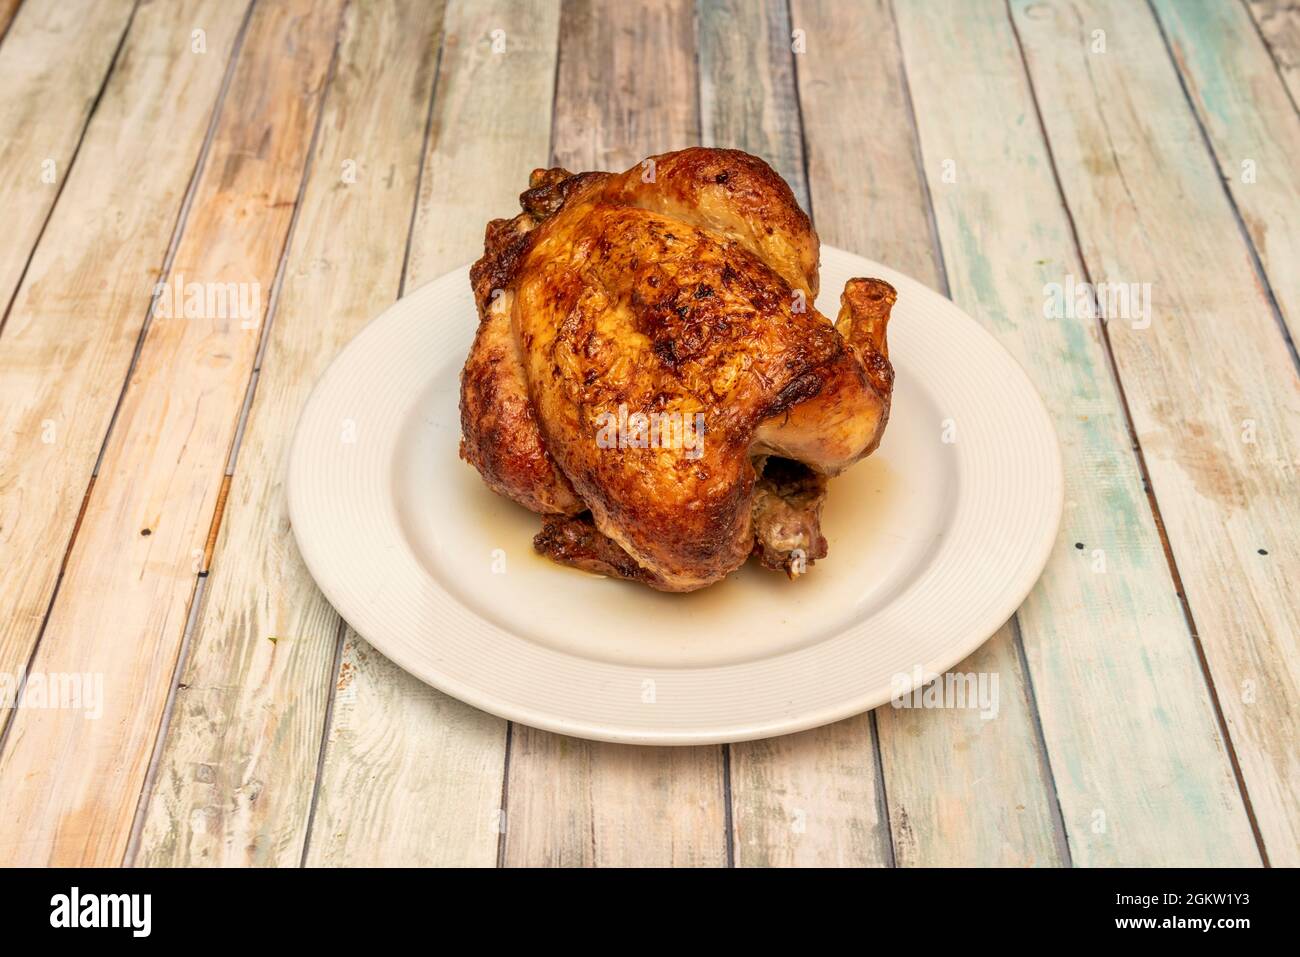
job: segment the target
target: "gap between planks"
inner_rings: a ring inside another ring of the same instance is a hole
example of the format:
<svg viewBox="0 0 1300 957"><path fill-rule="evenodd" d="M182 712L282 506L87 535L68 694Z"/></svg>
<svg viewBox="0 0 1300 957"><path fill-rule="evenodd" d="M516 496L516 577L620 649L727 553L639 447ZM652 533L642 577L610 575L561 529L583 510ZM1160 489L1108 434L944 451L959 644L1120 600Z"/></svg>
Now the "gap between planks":
<svg viewBox="0 0 1300 957"><path fill-rule="evenodd" d="M408 279L413 239L420 206L422 184L425 174L446 37L446 11L444 6L442 25L437 32L438 44L435 54L414 188L401 269L396 293L399 300L404 293ZM307 867L314 830L340 679L348 624L339 616L335 652L328 689L316 770L311 792L305 832L299 867ZM498 865L504 854L504 830L499 834L497 853ZM507 779L503 773L502 808L504 814ZM507 724L506 741L506 765L508 769L510 736ZM236 463L233 451L230 469L232 473ZM262 357L259 353L257 364L260 370ZM237 439L242 439L243 422ZM251 406L251 394L244 415Z"/></svg>
<svg viewBox="0 0 1300 957"><path fill-rule="evenodd" d="M890 0L890 14L893 26L894 44L899 54L899 71L905 111L909 119L912 136L912 152L916 164L918 179L923 197L940 286L939 290L945 298L951 299L951 287L946 259L943 249L933 197L925 167L919 124L917 120L910 78L907 74L904 50L894 0Z"/></svg>
<svg viewBox="0 0 1300 957"><path fill-rule="evenodd" d="M328 97L336 74L343 24L352 0L344 0L335 34L335 39L311 138L308 144L308 152L294 203L294 209L277 264L268 301L266 317L259 332L259 338L249 379L226 462L225 477L222 484L205 548L203 572L209 571L211 561L240 447L258 384L265 352L270 341L270 329L277 312L290 250L299 219L304 193L312 168Z"/></svg>
<svg viewBox="0 0 1300 957"><path fill-rule="evenodd" d="M1053 842L1060 853L1063 866L1072 868L1073 864L1067 829L1064 822L1056 779L1052 766L1023 640L1019 608L1004 625L1011 630L1011 647L1024 676L1027 710L1033 735L1033 749L1043 775L1053 832ZM904 107L912 134L912 153L916 166L941 294L951 301L952 295L948 267L929 179L926 171L922 144L894 0L890 0L890 15L893 27L893 41L899 53L899 71ZM888 814L887 794L877 724L873 712L872 731L875 747L881 797L889 843L889 861L896 867L896 855L892 821Z"/></svg>
<svg viewBox="0 0 1300 957"><path fill-rule="evenodd" d="M1274 71L1296 114L1300 117L1300 104L1296 99L1296 92L1287 81L1275 44L1271 42L1264 32L1260 19L1256 14L1256 6L1249 0L1241 0L1253 29L1268 52ZM1289 12L1295 14L1300 22L1300 9L1292 8L1288 10L1280 9L1275 12L1280 15Z"/></svg>
<svg viewBox="0 0 1300 957"><path fill-rule="evenodd" d="M1013 639L1012 645L1025 680L1025 689L1035 741L1035 749L1049 796L1049 806L1056 845L1064 867L1074 868L1073 858L1058 789L1047 746L1046 734L1043 727L1032 675L1024 645L1019 618L1014 616L1010 624L1012 629Z"/></svg>
<svg viewBox="0 0 1300 957"><path fill-rule="evenodd" d="M122 865L132 866L138 850L148 807L173 714L178 687L188 662L191 640L198 621L204 590L228 496L239 444L258 379L258 367L275 317L289 253L301 211L304 191L312 170L322 125L336 73L344 18L351 0L346 0L340 7L330 59L325 76L294 202L294 207L278 258L265 317L259 330L259 342L236 429L227 458L227 467L223 476L190 603L181 644L147 770L138 800L130 836ZM226 76L228 82L238 57L238 46ZM325 708L327 716L332 712L333 690ZM236 44L240 42L249 21L247 17ZM335 660L341 651L342 625ZM253 0L248 9L249 18L258 0ZM322 740L320 763L324 761L324 744ZM220 108L214 114L213 131ZM137 356L144 337L142 330ZM225 87L220 95L224 104Z"/></svg>
<svg viewBox="0 0 1300 957"><path fill-rule="evenodd" d="M328 749L329 732L333 722L338 684L341 679L341 674L347 627L346 622L339 616L335 640L335 649L332 667L332 678L328 685L328 690L322 725L320 742L312 790L310 797L302 850L299 859L299 868L306 868L310 851L318 802Z"/></svg>
<svg viewBox="0 0 1300 957"><path fill-rule="evenodd" d="M1229 733L1217 692L1167 533L1135 426L1126 391L1118 370L1105 317L1099 317L1097 321L1109 372L1117 394L1153 519L1184 616L1214 713L1219 734L1226 750L1261 859L1266 866L1269 862L1262 836L1240 766L1233 741ZM1004 9L1013 34L1045 152L1069 227L1072 242L1085 281L1092 285L1091 269L1085 256L1073 213L1066 198L1055 155L1042 115L1041 106L1028 64L1021 35L1008 0L1004 0ZM1174 70L1179 72L1175 61Z"/></svg>
<svg viewBox="0 0 1300 957"><path fill-rule="evenodd" d="M1064 867L1074 867L1068 833L1064 822L1059 792L1049 753L1036 693L1024 645L1018 608L1006 625L1011 631L1011 646L1024 677L1027 710L1033 733L1033 748L1043 776L1052 824L1053 839ZM910 122L912 134L912 149L924 203L941 294L952 300L951 284L929 178L926 172L921 138L894 0L890 0L890 14L893 25L894 43L899 52L899 70L905 110ZM876 743L882 800L887 800L877 727L873 713L873 737ZM888 806L885 802L885 820L890 838L890 862L896 864L892 822L887 813Z"/></svg>
<svg viewBox="0 0 1300 957"><path fill-rule="evenodd" d="M20 677L19 685L15 692L14 701L20 701L25 690L28 675L40 645L40 637L44 631L60 589L71 553L73 543L82 524L97 478L93 474L89 479L75 522L64 551L49 603L44 614L40 631ZM7 720L0 718L0 754L3 754L10 733L14 724L12 713L17 709L8 709L11 713Z"/></svg>
<svg viewBox="0 0 1300 957"><path fill-rule="evenodd" d="M879 820L882 822L884 858L888 867L897 868L897 848L890 816L888 796L884 771L883 755L881 751L879 727L876 713L873 709L869 714L870 743L873 759Z"/></svg>
<svg viewBox="0 0 1300 957"><path fill-rule="evenodd" d="M134 21L140 0L135 0L125 25L120 35L110 62L83 122L74 147L66 163L51 203L34 238L23 266L17 277L12 291L0 317L0 334L2 334L38 247L70 176L90 125L118 63L119 58ZM6 38L18 11L18 4L14 4L7 12L8 18L0 27L0 44Z"/></svg>
<svg viewBox="0 0 1300 957"><path fill-rule="evenodd" d="M149 763L139 796L126 848L120 866L133 868L145 820L145 813L152 793L165 739L169 730L176 697L187 660L191 641L197 622L207 582L206 572L196 574L195 584L191 597L181 644L171 678L167 696Z"/></svg>
<svg viewBox="0 0 1300 957"><path fill-rule="evenodd" d="M253 12L259 0L251 0L231 48L231 52L198 156L182 202L157 281L161 283L170 276L174 262L200 180L204 171L235 68L241 53ZM154 297L147 308L145 320L140 329L117 400L92 471L92 476L97 476L116 424L130 382L135 370L154 316L157 301Z"/></svg>
<svg viewBox="0 0 1300 957"><path fill-rule="evenodd" d="M813 217L813 211L810 187L810 171L809 154L802 98L800 94L800 73L797 58L791 49L790 55L791 67L791 80L796 120L799 132L799 146L803 183L804 199L808 207L806 211L811 221ZM791 0L785 0L784 6L785 16L784 28L787 36L791 36L793 32L794 13Z"/></svg>
<svg viewBox="0 0 1300 957"><path fill-rule="evenodd" d="M24 680L39 652L49 619L59 595L59 588L93 491L101 462L144 342L155 307L155 300L151 299L111 417L92 470L78 515L63 551L59 573L46 608L42 623L24 668ZM186 189L159 276L159 281L169 274L198 184L206 163L210 147L256 0L251 1L231 47L231 51L199 152ZM4 754L15 713L0 717L0 755ZM83 140L113 72L110 68L82 131ZM60 192L70 177L72 164L70 163L60 185ZM40 240L39 234L28 259L29 266ZM46 218L47 224L57 204L57 198ZM118 53L128 34L129 30L123 33ZM17 288L8 307L16 300ZM138 7L132 9L132 21Z"/></svg>
<svg viewBox="0 0 1300 957"><path fill-rule="evenodd" d="M1300 371L1300 359L1271 281L1264 267L1260 252L1248 228L1235 196L1228 186L1225 175L1219 174L1218 179L1252 264L1257 279L1267 299L1281 335L1290 353L1294 365ZM1220 161L1200 111L1190 92L1184 68L1176 54L1164 23L1152 0L1146 1L1167 55L1173 65L1180 89L1195 123L1203 145L1217 167ZM1265 44L1270 60L1276 65L1272 52ZM1248 9L1245 17L1253 23Z"/></svg>

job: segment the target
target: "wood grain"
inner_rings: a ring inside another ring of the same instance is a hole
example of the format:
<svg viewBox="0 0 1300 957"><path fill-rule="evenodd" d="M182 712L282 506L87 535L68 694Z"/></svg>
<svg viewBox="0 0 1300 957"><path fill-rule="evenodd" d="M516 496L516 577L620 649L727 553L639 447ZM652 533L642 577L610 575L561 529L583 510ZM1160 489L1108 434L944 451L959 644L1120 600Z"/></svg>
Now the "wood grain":
<svg viewBox="0 0 1300 957"><path fill-rule="evenodd" d="M699 108L693 4L687 0L633 0L611 4L590 0L570 0L563 5L554 125L554 162L571 170L624 170L650 155L699 144Z"/></svg>
<svg viewBox="0 0 1300 957"><path fill-rule="evenodd" d="M872 715L867 713L827 726L792 735L730 745L734 860L738 867L796 866L886 866L894 863Z"/></svg>
<svg viewBox="0 0 1300 957"><path fill-rule="evenodd" d="M506 865L723 865L727 861L722 748L637 748L568 738L513 724L504 859ZM692 3L675 0L669 3L600 5L586 2L566 3L561 26L558 80L556 84L554 162L571 170L626 169L649 155L699 142Z"/></svg>
<svg viewBox="0 0 1300 957"><path fill-rule="evenodd" d="M306 860L308 866L493 866L504 818L501 811L501 785L504 762L505 722L433 690L390 662L348 629L328 737L328 747Z"/></svg>
<svg viewBox="0 0 1300 957"><path fill-rule="evenodd" d="M932 288L943 289L942 265L936 258L933 234L923 202L924 182L916 165L913 124L907 110L907 91L900 68L889 3L874 0L856 9L831 0L792 0L791 30L801 31L808 52L795 57L812 210L822 241L870 257L890 262Z"/></svg>
<svg viewBox="0 0 1300 957"><path fill-rule="evenodd" d="M1290 93L1293 106L1300 106L1300 6L1296 5L1295 0L1244 0L1273 56L1280 74Z"/></svg>
<svg viewBox="0 0 1300 957"><path fill-rule="evenodd" d="M764 159L785 179L806 211L810 205L805 169L788 3L784 0L698 0L698 10L701 141L704 146L742 149Z"/></svg>
<svg viewBox="0 0 1300 957"><path fill-rule="evenodd" d="M0 486L0 634L0 673L17 674L27 665L49 606L59 569L130 363L168 247L170 235L198 157L245 8L215 0L189 0L179 5L152 4L138 12L115 71L84 137L79 156L33 257L0 340L0 460L7 464ZM207 23L207 53L191 53L191 24ZM177 101L189 103L186 110L162 109L159 104ZM142 188L137 173L148 168L148 188Z"/></svg>
<svg viewBox="0 0 1300 957"><path fill-rule="evenodd" d="M338 56L266 346L200 611L176 699L135 863L149 866L234 865L298 865L304 851L341 621L316 588L293 544L283 484L284 463L297 417L323 368L358 330L398 295L410 216L415 199L442 20L442 6L417 0L369 0L346 8Z"/></svg>
<svg viewBox="0 0 1300 957"><path fill-rule="evenodd" d="M1050 146L1090 274L1095 281L1151 283L1151 325L1112 315L1105 326L1197 632L1269 859L1276 865L1300 862L1300 715L1293 706L1300 688L1300 662L1293 638L1300 633L1300 613L1290 595L1288 568L1297 567L1300 500L1295 494L1295 467L1300 458L1300 382L1209 155L1181 91L1172 60L1150 54L1162 43L1152 12L1145 5L1091 3L1014 3L1012 7ZM1105 52L1096 52L1096 30L1104 30Z"/></svg>
<svg viewBox="0 0 1300 957"><path fill-rule="evenodd" d="M605 744L562 736L515 724L513 730L505 862L508 866L694 867L726 865L726 852L723 767L720 748L661 748Z"/></svg>
<svg viewBox="0 0 1300 957"><path fill-rule="evenodd" d="M490 866L496 862L504 815L501 804L507 723L444 695L395 667L348 630L307 859L310 865L385 864ZM486 221L510 212L532 166L545 161L549 135L559 15L554 4L532 0L460 1L447 5L443 46L405 286L413 288L480 256Z"/></svg>
<svg viewBox="0 0 1300 957"><path fill-rule="evenodd" d="M1046 317L1043 306L1048 285L1084 275L1050 167L1015 37L1002 2L971 4L959 24L937 15L933 5L913 3L899 6L900 33L936 217L954 299L984 323L1026 368L1050 408L1061 444L1067 486L1061 534L1043 577L1017 613L1071 856L1078 865L1250 864L1258 861L1256 849L1132 450L1123 402L1111 375L1099 325L1092 317Z"/></svg>
<svg viewBox="0 0 1300 957"><path fill-rule="evenodd" d="M1155 1L1154 5L1196 113L1212 145L1224 183L1239 210L1292 339L1300 339L1300 176L1296 175L1300 147L1300 114L1295 111L1269 52L1244 5L1203 0L1184 2Z"/></svg>
<svg viewBox="0 0 1300 957"><path fill-rule="evenodd" d="M43 673L87 672L104 676L103 718L96 722L71 709L18 711L0 766L0 782L10 814L0 821L0 854L17 862L73 865L118 864L123 858L178 658L196 581L193 555L202 553L257 349L261 321L287 235L337 31L341 4L288 0L256 6L168 281L247 285L269 291L248 315L209 306L169 317L156 308L102 458L102 465L32 668Z"/></svg>
<svg viewBox="0 0 1300 957"><path fill-rule="evenodd" d="M487 219L513 214L532 168L545 162L550 132L559 14L557 6L544 0L495 0L487 4L462 0L449 4L443 49L415 224L411 234L406 289L412 289L481 257ZM498 98L490 110L483 107L487 96Z"/></svg>
<svg viewBox="0 0 1300 957"><path fill-rule="evenodd" d="M778 748L767 742L733 747L733 788L738 862L758 864L904 864L1037 863L1055 859L1048 789L1043 779L1026 693L1010 630L1004 628L983 651L954 670L999 673L1005 708L996 721L983 721L975 711L916 712L887 708L802 735ZM943 278L928 219L928 202L913 146L915 139L889 5L880 2L852 10L833 3L799 3L793 7L792 30L805 52L795 54L809 162L814 215L823 241L865 252L942 289ZM1000 801L985 801L976 788L992 784L990 790L1016 797Z"/></svg>
<svg viewBox="0 0 1300 957"><path fill-rule="evenodd" d="M36 241L62 185L91 110L131 16L134 0L69 0L32 0L12 26L8 41L0 45L0 87L6 94L0 101L0 209L5 210L5 242L0 245L0 326ZM4 32L16 5L0 6L0 34Z"/></svg>

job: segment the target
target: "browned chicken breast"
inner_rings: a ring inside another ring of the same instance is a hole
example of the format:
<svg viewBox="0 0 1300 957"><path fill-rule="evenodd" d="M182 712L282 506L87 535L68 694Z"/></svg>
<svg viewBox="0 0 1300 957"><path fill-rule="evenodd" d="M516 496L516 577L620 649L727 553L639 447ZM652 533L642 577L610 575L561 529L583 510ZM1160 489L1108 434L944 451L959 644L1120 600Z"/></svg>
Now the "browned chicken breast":
<svg viewBox="0 0 1300 957"><path fill-rule="evenodd" d="M893 378L884 334L896 291L880 279L850 280L835 325L812 306L818 290L818 237L785 182L763 161L742 151L696 148L656 156L621 174L536 170L516 218L488 223L484 255L470 271L481 324L461 377L462 455L495 491L547 517L534 547L560 562L669 591L691 591L719 581L755 553L763 564L795 577L827 552L819 525L827 479L876 449L887 422Z"/></svg>

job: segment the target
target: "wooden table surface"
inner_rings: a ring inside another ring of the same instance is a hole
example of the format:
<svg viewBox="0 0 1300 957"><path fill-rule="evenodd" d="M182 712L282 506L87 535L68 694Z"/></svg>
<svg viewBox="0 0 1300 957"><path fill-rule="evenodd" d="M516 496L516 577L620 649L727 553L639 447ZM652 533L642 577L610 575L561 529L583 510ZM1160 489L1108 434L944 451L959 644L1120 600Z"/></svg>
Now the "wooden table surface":
<svg viewBox="0 0 1300 957"><path fill-rule="evenodd" d="M1300 383L1293 340L1300 322L1300 11L1290 0L664 0L642 3L565 0L0 0L0 612L0 864L269 865L1300 864L1300 493ZM482 714L411 679L350 632L313 586L293 543L284 500L284 460L295 420L316 377L357 330L403 293L478 256L486 220L511 213L531 167L625 169L649 154L701 142L763 155L787 178L826 242L884 261L948 295L985 325L1029 370L1058 427L1068 484L1060 536L1042 579L1013 619L958 670L999 676L1000 713L889 708L786 738L717 747L642 749L567 739ZM1131 302L1102 295L1101 319L1070 288L1089 283L1134 290ZM1058 286L1069 315L1048 316Z"/></svg>

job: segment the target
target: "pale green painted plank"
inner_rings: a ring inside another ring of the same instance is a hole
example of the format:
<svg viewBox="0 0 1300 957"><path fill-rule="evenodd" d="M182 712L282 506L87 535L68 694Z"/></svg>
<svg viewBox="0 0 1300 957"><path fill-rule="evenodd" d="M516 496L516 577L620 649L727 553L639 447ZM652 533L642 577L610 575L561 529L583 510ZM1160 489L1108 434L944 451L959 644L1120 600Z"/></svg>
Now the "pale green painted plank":
<svg viewBox="0 0 1300 957"><path fill-rule="evenodd" d="M1155 0L1154 4L1187 89L1213 147L1225 183L1242 216L1292 338L1300 338L1300 119L1245 6L1213 0Z"/></svg>
<svg viewBox="0 0 1300 957"><path fill-rule="evenodd" d="M1300 382L1211 157L1185 98L1149 6L1076 0L1069 5L1013 0L1011 5L1051 149L1088 269L1097 282L1150 283L1150 323L1113 315L1106 328L1173 554L1266 851L1272 864L1300 862L1300 661L1294 647L1300 621L1290 569L1300 566L1300 497L1295 494L1296 464L1300 459ZM1199 814L1213 807L1213 793L1189 786L1203 765L1187 761L1171 785L1186 806ZM1142 733L1190 733L1178 715L1162 707ZM1149 657L1142 663L1157 677L1168 659ZM1109 669L1115 660L1108 654L1093 665ZM1028 648L1034 661L1048 649ZM1204 834L1187 829L1184 843Z"/></svg>
<svg viewBox="0 0 1300 957"><path fill-rule="evenodd" d="M1045 780L1022 671L1010 627L1003 629L955 671L997 674L1000 693L998 717L984 721L974 709L940 711L880 709L875 713L880 761L876 758L871 716L865 715L789 738L733 746L732 775L736 859L743 865L793 864L1024 865L1058 863L1062 858L1053 829L1050 788ZM831 2L800 2L794 6L791 24L810 167L813 210L822 239L882 260L937 287L942 275L928 219L927 201L913 146L914 136L890 6L880 1L857 9ZM733 112L747 108L745 90L719 85L715 95L731 98Z"/></svg>
<svg viewBox="0 0 1300 957"><path fill-rule="evenodd" d="M1011 25L1001 1L972 3L960 21L941 16L935 3L899 3L900 32L953 298L987 326L1026 368L1049 406L1060 437L1067 484L1061 532L1043 577L1018 614L1072 859L1077 865L1242 864L1259 860L1132 451L1121 399L1112 380L1098 324L1091 318L1045 318L1048 285L1084 277L1048 159Z"/></svg>

